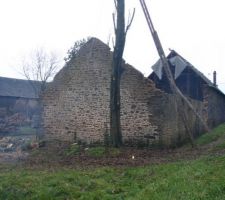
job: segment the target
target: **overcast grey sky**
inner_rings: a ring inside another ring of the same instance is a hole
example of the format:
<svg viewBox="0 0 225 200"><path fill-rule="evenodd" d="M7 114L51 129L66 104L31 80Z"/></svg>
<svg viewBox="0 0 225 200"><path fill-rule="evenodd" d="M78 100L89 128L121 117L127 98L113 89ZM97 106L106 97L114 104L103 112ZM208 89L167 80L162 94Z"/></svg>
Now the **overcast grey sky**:
<svg viewBox="0 0 225 200"><path fill-rule="evenodd" d="M109 36L113 34L112 13L114 10L113 0L7 0L0 0L0 76L22 78L20 71L20 63L23 57L37 47L42 47L57 52L61 60L65 56L68 49L72 46L75 41L88 36L93 36L98 38L107 43ZM164 48L167 54L169 48L176 50L180 54L208 77L212 80L212 74L215 69L218 74L218 83L220 88L225 92L225 29L224 25L225 13L225 0L146 0L154 23ZM128 63L132 65L146 76L151 72L151 66L157 61L158 57L157 53L138 0L126 0L127 12L135 7L136 13L132 26L128 34L124 57Z"/></svg>

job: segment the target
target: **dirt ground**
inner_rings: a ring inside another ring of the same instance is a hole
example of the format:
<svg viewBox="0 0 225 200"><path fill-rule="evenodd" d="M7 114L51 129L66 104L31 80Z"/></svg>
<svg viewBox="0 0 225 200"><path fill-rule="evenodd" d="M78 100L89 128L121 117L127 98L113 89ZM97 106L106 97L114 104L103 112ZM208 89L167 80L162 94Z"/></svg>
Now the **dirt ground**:
<svg viewBox="0 0 225 200"><path fill-rule="evenodd" d="M65 154L66 144L58 143L56 146L56 142L52 144L49 144L42 148L33 151L28 155L22 159L25 166L34 168L36 167L38 168L44 166L50 167L63 166L61 167L85 168L103 166L114 166L118 167L133 166L142 166L152 164L157 164L164 163L173 162L181 160L190 160L199 158L200 156L209 155L224 154L225 152L224 150L217 151L213 151L209 146L199 147L193 148L189 146L173 149L141 149L124 147L119 149L119 154L114 155L107 153L100 157L95 157L87 155L83 149L78 155L66 156Z"/></svg>
<svg viewBox="0 0 225 200"><path fill-rule="evenodd" d="M29 154L28 152L24 152L20 150L16 150L18 151L8 152L1 152L0 155L0 161L1 165L3 163L16 163L20 161L25 159Z"/></svg>
<svg viewBox="0 0 225 200"><path fill-rule="evenodd" d="M191 146L187 146L180 148L170 149L166 149L132 148L124 147L119 149L119 153L113 155L109 152L100 157L94 157L86 154L84 147L78 154L69 156L65 154L65 149L68 149L69 144L58 142L48 142L44 147L33 149L34 150L22 151L21 149L17 149L17 151L10 152L0 153L0 163L19 163L25 167L32 168L52 167L50 168L61 167L84 168L103 166L114 166L118 167L133 166L142 166L152 164L156 164L172 162L182 160L189 160L199 158L200 156L209 155L225 154L225 150L217 150L219 151L212 150L212 144L200 147L191 148Z"/></svg>

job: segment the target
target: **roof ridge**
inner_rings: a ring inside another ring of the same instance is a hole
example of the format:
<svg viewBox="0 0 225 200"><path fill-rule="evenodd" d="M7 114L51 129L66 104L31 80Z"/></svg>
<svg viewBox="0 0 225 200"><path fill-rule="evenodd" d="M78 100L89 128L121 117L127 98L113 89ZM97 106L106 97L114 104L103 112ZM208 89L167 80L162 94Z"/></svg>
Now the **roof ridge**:
<svg viewBox="0 0 225 200"><path fill-rule="evenodd" d="M30 81L34 82L41 83L41 81L33 80L24 79L18 78L6 77L0 76L0 79L3 79L14 80L27 82Z"/></svg>
<svg viewBox="0 0 225 200"><path fill-rule="evenodd" d="M204 73L203 73L199 70L192 64L188 61L182 56L174 50L171 50L171 52L167 57L167 58L170 57L171 54L174 53L175 53L175 55L179 56L183 61L187 63L187 66L191 67L197 74L199 74L208 85L213 86L213 85L212 81L205 76Z"/></svg>

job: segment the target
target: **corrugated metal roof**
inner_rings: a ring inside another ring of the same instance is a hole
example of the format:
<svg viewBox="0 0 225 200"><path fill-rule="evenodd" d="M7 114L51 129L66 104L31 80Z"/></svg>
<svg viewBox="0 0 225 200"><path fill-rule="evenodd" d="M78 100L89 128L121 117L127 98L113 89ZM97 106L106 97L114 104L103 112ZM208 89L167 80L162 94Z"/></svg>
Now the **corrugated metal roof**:
<svg viewBox="0 0 225 200"><path fill-rule="evenodd" d="M4 77L0 77L0 96L16 97L29 98L38 98L38 95L40 91L41 83L37 81L24 80L20 79L8 78Z"/></svg>

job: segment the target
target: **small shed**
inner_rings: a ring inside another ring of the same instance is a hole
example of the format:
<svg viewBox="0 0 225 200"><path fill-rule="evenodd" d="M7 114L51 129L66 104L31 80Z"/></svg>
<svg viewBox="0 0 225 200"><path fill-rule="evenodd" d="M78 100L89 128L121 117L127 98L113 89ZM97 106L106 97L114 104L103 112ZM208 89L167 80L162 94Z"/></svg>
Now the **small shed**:
<svg viewBox="0 0 225 200"><path fill-rule="evenodd" d="M176 84L183 94L191 99L199 101L204 104L209 126L213 127L225 121L225 94L221 91L217 87L216 83L212 83L206 76L190 63L180 55L176 51L172 50L167 57L169 62L171 71L174 77ZM155 83L156 87L167 93L172 93L170 88L169 83L164 71L161 60L158 60L155 65L152 66L153 72L147 77Z"/></svg>

